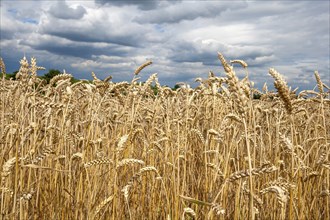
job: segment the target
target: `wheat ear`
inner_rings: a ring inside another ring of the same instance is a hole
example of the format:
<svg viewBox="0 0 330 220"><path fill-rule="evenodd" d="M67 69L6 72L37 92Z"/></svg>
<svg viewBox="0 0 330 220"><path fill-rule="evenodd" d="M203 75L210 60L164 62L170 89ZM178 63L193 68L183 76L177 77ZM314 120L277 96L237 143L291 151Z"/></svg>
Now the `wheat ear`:
<svg viewBox="0 0 330 220"><path fill-rule="evenodd" d="M316 79L319 92L322 94L324 93L323 87L323 83L322 82L319 74L317 70L316 72L315 70L314 75Z"/></svg>
<svg viewBox="0 0 330 220"><path fill-rule="evenodd" d="M134 74L137 75L146 67L152 64L152 61L148 61L144 63L135 70Z"/></svg>
<svg viewBox="0 0 330 220"><path fill-rule="evenodd" d="M292 105L290 96L290 92L286 82L283 78L281 74L276 71L276 70L272 68L269 70L269 74L275 79L274 85L275 87L278 91L280 98L281 98L288 113L291 114L292 112Z"/></svg>

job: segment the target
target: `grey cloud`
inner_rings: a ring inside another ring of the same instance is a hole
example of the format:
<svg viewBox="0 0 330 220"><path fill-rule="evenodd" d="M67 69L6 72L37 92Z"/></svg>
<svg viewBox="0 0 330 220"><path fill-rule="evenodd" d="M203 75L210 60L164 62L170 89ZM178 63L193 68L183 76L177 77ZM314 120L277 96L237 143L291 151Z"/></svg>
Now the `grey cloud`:
<svg viewBox="0 0 330 220"><path fill-rule="evenodd" d="M129 35L125 36L119 36L103 35L102 33L96 34L98 33L94 34L92 32L85 34L78 30L73 30L70 32L65 31L61 30L51 29L53 30L48 30L43 33L46 33L55 36L68 39L73 41L80 42L91 42L89 43L97 42L101 42L120 45L125 46L136 47L139 41L137 41L137 37Z"/></svg>
<svg viewBox="0 0 330 220"><path fill-rule="evenodd" d="M200 17L207 18L212 18L217 16L229 9L247 7L246 3L242 2L210 1L211 2L189 1L184 1L180 4L176 5L169 5L168 7L162 8L148 12L142 15L137 16L136 21L140 23L152 23L156 24L163 23L177 23L186 20L193 20Z"/></svg>
<svg viewBox="0 0 330 220"><path fill-rule="evenodd" d="M7 40L12 39L13 35L14 34L7 30L1 30L0 35L0 39L3 40Z"/></svg>
<svg viewBox="0 0 330 220"><path fill-rule="evenodd" d="M79 13L79 7L72 7L72 2L67 1L61 9L61 3L48 1L24 1L24 4L15 4L10 1L4 1L1 10L1 53L9 71L18 69L20 59L25 51L28 57L36 56L40 65L49 68L65 69L78 78L90 78L90 71L94 70L102 79L109 73L114 76L114 80L130 80L134 69L148 57L155 62L141 74L142 80L146 80L150 74L157 72L161 83L173 86L177 81L192 82L195 77L207 77L207 71L212 70L218 75L224 73L217 56L217 51L222 52L228 61L232 59L243 59L249 64L249 75L260 89L266 80L270 89L274 81L268 74L268 68L273 67L285 76L290 86L311 89L316 83L312 72L318 69L324 83L330 84L329 65L329 2L287 1L205 1L118 1L96 0L96 5L92 2L79 1L84 9ZM240 78L244 76L244 70L235 64L235 71ZM25 18L35 19L39 24L23 23ZM33 15L27 12L32 8L40 12L40 20L37 14ZM17 14L7 12L9 8L17 9ZM67 12L74 9L74 13Z"/></svg>
<svg viewBox="0 0 330 220"><path fill-rule="evenodd" d="M112 44L86 43L82 42L75 42L63 39L64 38L55 37L47 35L40 36L36 35L30 35L29 38L21 40L20 41L19 45L29 46L35 50L42 50L51 53L64 56L70 56L79 58L90 59L94 55L101 55L103 54L121 56L127 56L130 50L129 48L116 45Z"/></svg>
<svg viewBox="0 0 330 220"><path fill-rule="evenodd" d="M183 62L202 62L206 66L216 66L220 64L217 56L217 52L221 52L225 56L228 61L234 59L239 59L244 60L255 67L259 67L271 62L275 59L274 55L272 50L266 47L258 46L251 46L229 45L218 42L208 42L198 41L193 43L181 41L176 43L176 47L172 49L172 53L169 57L172 61L180 63Z"/></svg>
<svg viewBox="0 0 330 220"><path fill-rule="evenodd" d="M6 16L12 17L13 20L18 21L24 22L26 20L38 20L40 16L43 12L42 10L35 10L35 8L39 8L42 3L35 1L36 2L31 2L23 1L19 3L19 7L16 6L18 5L17 1L1 1L1 17L8 17Z"/></svg>
<svg viewBox="0 0 330 220"><path fill-rule="evenodd" d="M97 42L101 42L120 45L125 46L138 47L142 45L146 41L140 39L143 38L143 34L147 29L141 25L136 25L129 23L131 22L121 21L124 23L119 23L115 22L112 16L111 10L103 10L97 14L90 14L84 18L80 20L72 20L69 22L65 20L61 19L57 19L51 16L45 15L42 19L39 25L38 32L42 34L50 35L68 39L73 41L80 42L88 42L92 43Z"/></svg>
<svg viewBox="0 0 330 220"><path fill-rule="evenodd" d="M284 4L283 1L259 1L253 4L251 3L247 3L246 7L235 8L235 10L228 10L221 14L221 19L218 20L222 24L226 23L226 24L247 22L251 23L260 22L259 25L262 26L264 21L268 19L271 21L273 21L274 16L280 16L288 13L292 14L292 8L296 8L299 3L298 1L288 1Z"/></svg>
<svg viewBox="0 0 330 220"><path fill-rule="evenodd" d="M52 15L57 18L64 19L81 19L86 13L86 9L82 6L77 6L76 8L72 8L67 5L65 1L59 0L57 3L51 6L48 12Z"/></svg>
<svg viewBox="0 0 330 220"><path fill-rule="evenodd" d="M35 25L33 24L21 22L20 20L16 20L10 16L10 15L8 12L4 11L5 12L1 12L1 30L0 32L1 40L7 40L14 39L20 35L33 32L34 28L35 30Z"/></svg>
<svg viewBox="0 0 330 220"><path fill-rule="evenodd" d="M144 10L152 10L156 8L160 5L160 1L156 0L95 0L96 3L102 5L124 6L127 5L134 5L138 7L139 9Z"/></svg>
<svg viewBox="0 0 330 220"><path fill-rule="evenodd" d="M275 61L279 59L273 54L269 55L268 54L264 54L264 55L260 54L259 56L246 57L248 58L244 59L248 64L251 67L264 67L262 68L268 67Z"/></svg>

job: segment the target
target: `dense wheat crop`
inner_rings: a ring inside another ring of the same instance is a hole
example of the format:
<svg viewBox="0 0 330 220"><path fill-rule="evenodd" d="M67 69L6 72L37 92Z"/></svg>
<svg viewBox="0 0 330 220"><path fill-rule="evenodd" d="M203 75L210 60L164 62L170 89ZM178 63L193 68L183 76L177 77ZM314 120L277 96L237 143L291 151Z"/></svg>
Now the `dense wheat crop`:
<svg viewBox="0 0 330 220"><path fill-rule="evenodd" d="M224 69L216 73L210 72L208 77L195 79L201 83L197 88L181 88L175 91L159 84L157 74L152 74L145 83L140 83L139 74L145 74L150 62L144 64L133 73L131 82L112 83L111 76L102 81L93 73L93 83L71 83L71 75L66 73L55 77L47 84L38 78L36 60L32 59L30 65L25 58L21 60L21 67L14 80L0 79L0 123L1 219L195 219L330 219L330 110L329 89L315 71L316 85L315 90L303 91L298 94L289 88L282 75L272 68L268 72L274 79L276 92L270 92L265 85L262 91L257 91L248 77L239 80L234 71L247 71L247 63L236 59L229 64L219 52L219 59ZM258 101L252 95L258 93L261 97ZM155 85L157 93L152 90L150 85Z"/></svg>

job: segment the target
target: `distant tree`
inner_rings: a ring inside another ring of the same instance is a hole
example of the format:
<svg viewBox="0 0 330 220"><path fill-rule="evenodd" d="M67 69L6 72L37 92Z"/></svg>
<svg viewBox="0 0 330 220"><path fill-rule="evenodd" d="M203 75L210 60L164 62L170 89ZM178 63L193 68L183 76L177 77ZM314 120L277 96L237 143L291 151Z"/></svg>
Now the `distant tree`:
<svg viewBox="0 0 330 220"><path fill-rule="evenodd" d="M157 95L158 93L158 88L154 85L152 85L150 86L154 93L154 95Z"/></svg>
<svg viewBox="0 0 330 220"><path fill-rule="evenodd" d="M63 73L56 69L50 69L47 73L42 76L39 76L39 77L47 82L47 84L49 83L51 79L57 75L61 74ZM5 77L7 80L11 79L16 80L16 75L19 71L18 70L11 73L7 73ZM75 83L80 81L80 80L73 77L72 76L71 83ZM2 73L0 73L0 79L2 79Z"/></svg>
<svg viewBox="0 0 330 220"><path fill-rule="evenodd" d="M51 69L47 72L49 73L43 74L45 75L40 77L45 80L46 80L47 83L49 83L51 79L57 75L61 74L61 72L59 70L55 69Z"/></svg>
<svg viewBox="0 0 330 220"><path fill-rule="evenodd" d="M11 73L7 73L5 76L5 79L9 80L9 79L13 78L11 79L16 80L16 75L18 72L19 71L14 71L14 72L10 74ZM3 76L1 72L0 77L2 80L2 76Z"/></svg>
<svg viewBox="0 0 330 220"><path fill-rule="evenodd" d="M49 72L40 77L42 79L46 80L47 84L49 83L52 78L60 74L62 74L62 72L56 69L51 69L48 71ZM80 81L80 80L73 77L71 79L71 83L75 83Z"/></svg>
<svg viewBox="0 0 330 220"><path fill-rule="evenodd" d="M253 99L260 99L261 98L261 94L259 93L253 93Z"/></svg>
<svg viewBox="0 0 330 220"><path fill-rule="evenodd" d="M77 79L73 77L72 76L71 82L72 84L78 82L82 80Z"/></svg>
<svg viewBox="0 0 330 220"><path fill-rule="evenodd" d="M174 91L180 88L180 85L176 84L172 90L174 90Z"/></svg>

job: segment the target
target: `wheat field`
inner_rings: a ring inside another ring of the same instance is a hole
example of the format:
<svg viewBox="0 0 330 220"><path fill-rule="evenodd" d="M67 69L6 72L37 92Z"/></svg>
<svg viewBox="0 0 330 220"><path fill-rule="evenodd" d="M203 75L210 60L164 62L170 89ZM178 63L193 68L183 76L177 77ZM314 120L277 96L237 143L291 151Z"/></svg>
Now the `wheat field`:
<svg viewBox="0 0 330 220"><path fill-rule="evenodd" d="M38 66L34 57L30 62L24 57L20 62L21 66L15 80L0 79L0 119L1 219L164 219L168 220L185 219L330 219L330 111L329 88L315 71L315 89L298 92L289 87L281 74L270 68L269 73L274 79L275 91L268 91L266 83L261 92L254 88L248 77L248 64L240 60L227 61L219 52L219 66L224 68L218 73L209 72L208 77L195 79L201 84L195 88L181 88L175 91L159 84L157 74L152 74L145 83L141 83L139 75L144 74L151 62L143 63L132 75L132 82L113 83L111 77L101 80L92 72L93 82L71 82L72 75L66 73L53 77L49 84L37 77ZM237 76L234 70L246 72L246 77L240 80ZM5 74L5 65L1 61L1 72ZM258 94L261 99L253 99L253 94ZM151 85L155 86L157 92L151 89Z"/></svg>

